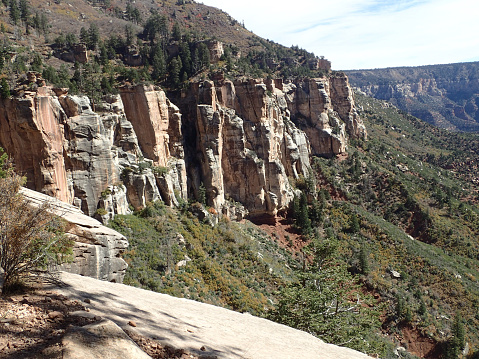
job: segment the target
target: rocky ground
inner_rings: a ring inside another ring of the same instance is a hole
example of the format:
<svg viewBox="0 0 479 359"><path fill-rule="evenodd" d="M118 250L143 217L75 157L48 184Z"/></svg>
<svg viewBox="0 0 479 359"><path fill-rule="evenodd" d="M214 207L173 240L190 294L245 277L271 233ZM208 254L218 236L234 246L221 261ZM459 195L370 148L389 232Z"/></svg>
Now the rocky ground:
<svg viewBox="0 0 479 359"><path fill-rule="evenodd" d="M63 345L62 341L65 335L71 328L83 326L98 322L103 318L93 315L84 315L90 310L84 305L88 304L75 300L71 300L55 291L44 290L43 285L39 283L35 283L29 287L25 287L10 294L0 296L0 358L13 358L17 359L28 358L50 359L63 358ZM199 357L182 350L176 350L170 347L163 346L154 340L142 336L134 331L135 322L130 322L131 331L126 330L127 334L136 342L139 347L153 358L160 358L193 359Z"/></svg>

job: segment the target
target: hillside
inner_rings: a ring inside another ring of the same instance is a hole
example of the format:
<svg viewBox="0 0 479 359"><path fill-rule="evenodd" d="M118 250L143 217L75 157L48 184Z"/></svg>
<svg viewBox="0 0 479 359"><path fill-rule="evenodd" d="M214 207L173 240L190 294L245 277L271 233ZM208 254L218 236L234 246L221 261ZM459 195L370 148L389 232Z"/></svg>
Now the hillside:
<svg viewBox="0 0 479 359"><path fill-rule="evenodd" d="M477 132L479 128L478 96L479 92L479 63L472 62L455 64L364 70L345 71L352 84L368 95L383 100L387 100L402 110L431 124L454 131Z"/></svg>
<svg viewBox="0 0 479 359"><path fill-rule="evenodd" d="M190 1L57 1L49 2L4 0L0 5L0 37L4 44L0 58L0 145L13 160L17 171L25 176L27 187L66 202L72 210L92 216L116 231L101 226L75 229L74 262L68 269L77 274L121 282L126 265L125 284L256 315L305 331L326 341L384 358L454 358L477 355L479 344L479 223L477 163L479 148L477 134L448 131L413 117L427 114L434 124L454 130L474 130L477 117L477 64L465 64L349 72L359 91L354 93L346 75L330 71L330 62L298 47L287 48L252 34L224 12ZM251 355L248 347L223 349ZM98 292L101 302L113 293ZM383 96L388 102L367 96ZM248 314L230 314L243 318Z"/></svg>

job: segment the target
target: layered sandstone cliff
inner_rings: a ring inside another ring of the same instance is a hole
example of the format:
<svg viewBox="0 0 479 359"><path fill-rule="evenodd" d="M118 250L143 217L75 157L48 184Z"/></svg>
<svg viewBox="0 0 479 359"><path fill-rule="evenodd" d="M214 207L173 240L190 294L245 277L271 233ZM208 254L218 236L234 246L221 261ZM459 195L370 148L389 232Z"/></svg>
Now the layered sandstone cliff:
<svg viewBox="0 0 479 359"><path fill-rule="evenodd" d="M280 80L247 80L234 82L220 78L215 81L206 81L194 84L182 94L180 105L186 119L184 123L188 130L185 136L192 139L188 144L189 162L198 164L189 168L189 177L197 188L199 182L204 183L207 193L208 204L218 210L224 207L227 197L244 204L251 214L275 214L288 206L295 194L288 179L308 176L310 168L310 155L332 156L345 152L348 137L366 138L365 127L356 112L353 98L346 76L303 80L285 84Z"/></svg>
<svg viewBox="0 0 479 359"><path fill-rule="evenodd" d="M121 89L121 95L109 97L93 111L88 97L74 96L43 86L35 92L25 92L22 97L0 101L0 143L14 159L17 170L27 176L27 186L79 207L87 215L99 214L104 221L116 214L128 213L130 207L141 208L149 201L162 200L169 205L177 205L179 200L198 197L199 187L205 185L208 204L218 212L234 217L240 203L252 214L275 214L288 206L294 195L289 179L309 175L311 155L332 156L345 152L348 137L366 137L366 131L356 112L350 87L344 75L284 83L280 80L247 80L231 82L220 77L215 81L194 83L173 103L162 90L149 86L139 86Z"/></svg>
<svg viewBox="0 0 479 359"><path fill-rule="evenodd" d="M89 216L95 216L105 222L117 214L129 213L131 207L139 209L151 201L161 200L174 207L182 200L199 199L199 189L205 186L207 204L217 212L233 219L242 219L247 212L251 215L274 215L288 207L295 195L290 180L309 176L311 155L332 156L344 153L348 138L365 138L367 132L356 112L350 87L345 76L335 76L284 83L280 80L248 80L228 81L219 76L216 80L193 83L173 103L162 90L149 86L139 86L121 89L121 95L111 96L96 106L95 113L87 96L70 96L63 90L41 86L35 91L25 91L21 97L0 100L0 144L14 160L17 171L27 176L27 187L73 205ZM115 258L119 249L105 238L87 235L76 248L77 260L71 270L82 273L99 258ZM85 274L112 280L119 270L103 261L94 273Z"/></svg>

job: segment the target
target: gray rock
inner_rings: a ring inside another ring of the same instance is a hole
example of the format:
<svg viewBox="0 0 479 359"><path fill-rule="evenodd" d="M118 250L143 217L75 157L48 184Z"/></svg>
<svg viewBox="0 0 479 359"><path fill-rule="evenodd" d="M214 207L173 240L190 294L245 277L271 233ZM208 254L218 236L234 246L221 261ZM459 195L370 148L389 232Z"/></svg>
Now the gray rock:
<svg viewBox="0 0 479 359"><path fill-rule="evenodd" d="M61 264L60 269L73 273L91 277L93 278L117 282L122 282L128 264L119 256L128 246L128 241L124 236L114 230L103 225L95 219L85 215L79 208L60 201L35 191L23 187L20 192L24 197L28 201L33 205L39 205L48 200L52 205L54 212L68 222L67 233L75 242L73 250L74 254L73 262Z"/></svg>
<svg viewBox="0 0 479 359"><path fill-rule="evenodd" d="M118 325L109 320L103 320L98 323L93 324L82 327L72 327L62 340L63 347L62 354L63 359L115 359L119 358L126 359L146 359L151 357L141 350L123 331Z"/></svg>

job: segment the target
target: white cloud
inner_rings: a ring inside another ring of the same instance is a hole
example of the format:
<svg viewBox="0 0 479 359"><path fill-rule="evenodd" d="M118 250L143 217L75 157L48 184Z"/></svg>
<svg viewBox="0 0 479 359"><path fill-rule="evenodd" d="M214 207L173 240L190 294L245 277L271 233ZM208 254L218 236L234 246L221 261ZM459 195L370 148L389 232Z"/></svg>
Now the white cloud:
<svg viewBox="0 0 479 359"><path fill-rule="evenodd" d="M469 61L479 58L479 22L476 17L479 12L479 3L469 0L306 0L287 1L281 0L242 0L203 0L205 4L221 8L240 21L244 20L246 27L261 36L289 46L298 45L318 55L323 55L332 61L334 69L343 69L422 65L454 62Z"/></svg>

